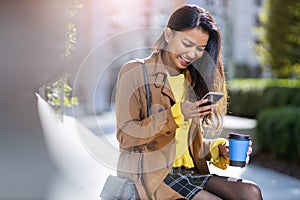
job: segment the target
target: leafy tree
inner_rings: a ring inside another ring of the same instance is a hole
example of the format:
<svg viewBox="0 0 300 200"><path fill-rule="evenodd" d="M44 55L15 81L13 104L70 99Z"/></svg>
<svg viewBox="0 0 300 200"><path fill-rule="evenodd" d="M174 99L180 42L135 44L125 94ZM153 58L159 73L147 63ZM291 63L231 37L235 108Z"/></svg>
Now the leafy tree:
<svg viewBox="0 0 300 200"><path fill-rule="evenodd" d="M265 0L263 10L259 15L260 25L256 28L259 37L259 41L256 47L257 52L263 65L271 67L273 75L276 77L283 78L300 77L300 0Z"/></svg>
<svg viewBox="0 0 300 200"><path fill-rule="evenodd" d="M58 113L62 116L64 113L64 106L69 107L73 105L78 105L79 103L78 98L72 96L72 87L68 83L68 77L67 73L64 77L57 81L46 87L46 95L47 101L54 109ZM65 59L65 64L67 65L71 64L73 49L74 51L77 40L77 33L76 26L74 21L74 17L76 16L78 9L82 8L83 4L78 0L68 0L69 6L67 14L68 19L66 25L65 42L63 46L63 53L62 55Z"/></svg>

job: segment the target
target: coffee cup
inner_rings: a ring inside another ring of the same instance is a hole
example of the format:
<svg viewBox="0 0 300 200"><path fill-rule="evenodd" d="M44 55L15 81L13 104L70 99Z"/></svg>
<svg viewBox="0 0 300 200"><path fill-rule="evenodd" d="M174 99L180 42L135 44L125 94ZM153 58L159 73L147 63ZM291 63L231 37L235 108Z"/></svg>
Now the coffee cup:
<svg viewBox="0 0 300 200"><path fill-rule="evenodd" d="M250 137L249 135L234 133L230 133L228 138L229 142L229 152L230 166L245 167L246 163L248 149L249 147Z"/></svg>

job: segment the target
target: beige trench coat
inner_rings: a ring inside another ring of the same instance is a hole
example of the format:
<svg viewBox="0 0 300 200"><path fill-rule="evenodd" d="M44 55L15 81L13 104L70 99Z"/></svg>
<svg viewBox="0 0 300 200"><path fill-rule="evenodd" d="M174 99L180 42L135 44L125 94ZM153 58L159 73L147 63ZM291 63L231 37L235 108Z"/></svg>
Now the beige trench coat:
<svg viewBox="0 0 300 200"><path fill-rule="evenodd" d="M143 171L143 175L147 191L151 194L152 199L172 199L183 198L180 194L174 191L166 185L163 181L172 167L175 156L175 132L178 127L173 118L171 111L171 106L175 103L175 99L170 88L167 78L166 69L162 62L159 52L155 52L148 58L144 60L147 68L151 94L152 105L151 109L152 113L150 117L147 117L147 106L144 82L143 71L141 63L135 60L127 63L123 66L119 74L116 95L117 138L120 145L120 155L118 163L118 176L129 177L135 181L141 199L147 199L145 195L145 191L138 176L140 155L141 148L145 145L145 151L142 163ZM210 141L207 141L202 138L202 134L199 123L192 123L189 132L190 148L190 152L195 164L196 169L202 174L210 173L206 162L210 157L209 150ZM185 75L189 80L189 73Z"/></svg>

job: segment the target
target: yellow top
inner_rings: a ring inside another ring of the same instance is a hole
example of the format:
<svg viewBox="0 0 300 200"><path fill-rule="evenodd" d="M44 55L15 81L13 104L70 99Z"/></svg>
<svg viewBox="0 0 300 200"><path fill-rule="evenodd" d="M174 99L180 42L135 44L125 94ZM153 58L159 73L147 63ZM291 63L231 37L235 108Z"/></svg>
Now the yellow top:
<svg viewBox="0 0 300 200"><path fill-rule="evenodd" d="M183 74L181 74L177 76L168 76L168 80L175 98L176 102L171 108L172 114L176 123L176 124L180 127L176 129L176 155L173 167L176 167L183 166L187 168L193 168L194 164L192 159L189 153L188 136L188 131L191 124L191 119L188 121L184 121L184 117L182 113L181 112L180 103L185 101L186 99L186 90L187 92L186 82L185 78Z"/></svg>

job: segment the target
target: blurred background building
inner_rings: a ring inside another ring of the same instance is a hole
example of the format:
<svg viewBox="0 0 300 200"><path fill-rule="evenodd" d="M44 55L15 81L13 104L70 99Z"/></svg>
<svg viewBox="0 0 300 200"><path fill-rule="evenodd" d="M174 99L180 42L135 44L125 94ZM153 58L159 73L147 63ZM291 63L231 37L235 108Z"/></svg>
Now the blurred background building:
<svg viewBox="0 0 300 200"><path fill-rule="evenodd" d="M81 10L81 19L85 18L89 25L85 28L91 32L81 32L79 47L83 44L87 45L84 40L88 41L89 49L95 48L86 58L87 63L83 63L81 70L77 70L77 75L85 74L80 82L82 88L78 90L80 96L82 97L81 102L85 102L86 108L84 110L90 113L99 112L110 107L112 91L115 85L117 73L123 63L135 57L142 57L148 55L144 51L143 55L128 53L133 50L143 47L151 47L157 34L150 35L147 30L143 33L135 30L141 28L148 28L152 27L156 28L155 32L159 32L166 24L169 16L175 8L185 3L197 4L205 8L211 12L220 28L223 35L223 51L225 68L228 78L243 77L255 77L260 76L258 68L258 62L255 55L253 47L256 41L256 37L253 31L258 22L257 17L262 1L224 0L220 1L214 0L188 0L166 1L162 4L159 0L145 1L132 0L124 2L120 1L113 1L107 2L105 6L98 1L91 1L90 8ZM119 57L125 53L129 55ZM77 24L82 27L82 22ZM130 32L127 37L126 32ZM98 58L101 53L101 59Z"/></svg>
<svg viewBox="0 0 300 200"><path fill-rule="evenodd" d="M113 94L118 70L127 59L144 56L156 37L165 25L169 16L175 8L185 3L193 3L204 7L213 14L223 33L223 43L226 72L229 79L240 75L239 71L244 76L257 76L257 61L254 55L252 47L256 39L252 31L257 22L257 15L261 4L261 0L163 0L111 0L107 1L97 0L17 0L0 0L0 7L0 71L0 128L0 154L1 158L0 171L0 199L43 199L47 192L47 184L55 168L50 159L47 150L37 112L35 92L40 92L40 88L65 76L65 74L70 74L70 84L74 86L74 93L78 96L80 103L75 114L82 115L100 113L112 108ZM65 54L66 34L70 23L76 24L71 30L76 33L76 40L70 61L66 62ZM73 5L82 5L75 15L69 14ZM242 69L247 67L248 71Z"/></svg>

